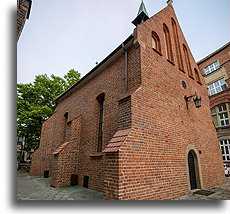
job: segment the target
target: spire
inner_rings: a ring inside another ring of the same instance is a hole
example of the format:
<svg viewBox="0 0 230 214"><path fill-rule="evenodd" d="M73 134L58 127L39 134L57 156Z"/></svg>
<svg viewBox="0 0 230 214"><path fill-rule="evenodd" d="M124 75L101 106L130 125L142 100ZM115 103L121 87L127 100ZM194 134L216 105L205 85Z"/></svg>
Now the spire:
<svg viewBox="0 0 230 214"><path fill-rule="evenodd" d="M149 20L149 16L144 3L143 0L142 0L137 16L132 22L135 26L136 26L141 23L147 20L148 18Z"/></svg>
<svg viewBox="0 0 230 214"><path fill-rule="evenodd" d="M148 13L147 11L144 3L143 0L142 1L137 15L137 17L140 13L141 15L141 12L144 12L149 18Z"/></svg>

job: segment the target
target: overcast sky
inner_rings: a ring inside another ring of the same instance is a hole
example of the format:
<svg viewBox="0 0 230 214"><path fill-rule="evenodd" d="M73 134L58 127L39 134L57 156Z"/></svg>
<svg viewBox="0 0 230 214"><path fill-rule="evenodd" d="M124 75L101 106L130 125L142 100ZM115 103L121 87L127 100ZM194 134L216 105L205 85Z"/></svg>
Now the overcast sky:
<svg viewBox="0 0 230 214"><path fill-rule="evenodd" d="M127 38L132 33L135 26L131 23L136 16L142 0L43 0L33 0L30 16L25 25L22 33L17 45L17 83L26 83L33 82L36 75L45 73L49 75L54 74L61 77L69 70L73 68L79 71L83 76L95 67L95 63L101 61ZM173 5L183 32L186 38L194 57L197 61L214 51L229 41L229 0L174 0ZM167 0L143 0L150 17L165 7Z"/></svg>

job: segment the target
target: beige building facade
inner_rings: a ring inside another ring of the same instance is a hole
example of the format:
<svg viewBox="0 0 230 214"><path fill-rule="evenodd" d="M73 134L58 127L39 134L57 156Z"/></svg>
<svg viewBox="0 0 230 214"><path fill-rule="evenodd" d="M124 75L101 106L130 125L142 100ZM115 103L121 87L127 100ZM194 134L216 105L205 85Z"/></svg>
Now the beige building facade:
<svg viewBox="0 0 230 214"><path fill-rule="evenodd" d="M229 150L230 133L229 126L230 93L229 71L230 67L230 42L227 43L197 63L203 75L205 82L206 82L209 95L210 103L210 108L213 120L213 123L216 129L219 142L222 154L223 159L223 163L229 166L230 161Z"/></svg>

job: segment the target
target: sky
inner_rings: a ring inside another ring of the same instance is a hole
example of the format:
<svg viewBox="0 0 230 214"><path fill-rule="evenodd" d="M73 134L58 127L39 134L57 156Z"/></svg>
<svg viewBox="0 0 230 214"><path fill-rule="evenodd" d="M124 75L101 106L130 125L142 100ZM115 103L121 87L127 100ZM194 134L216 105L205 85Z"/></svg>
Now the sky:
<svg viewBox="0 0 230 214"><path fill-rule="evenodd" d="M141 2L141 0L67 0L63 1L59 0L33 0L30 16L25 25L23 31L17 44L17 83L26 83L33 82L35 76L41 74L56 75L62 77L72 68L80 72L82 77L95 67L96 63L101 61L127 38L133 31L135 26L131 23L136 16ZM229 0L174 0L173 5L183 32L190 48L196 61L198 61L214 51L229 41ZM166 0L144 0L149 16L152 16L163 8L167 6Z"/></svg>

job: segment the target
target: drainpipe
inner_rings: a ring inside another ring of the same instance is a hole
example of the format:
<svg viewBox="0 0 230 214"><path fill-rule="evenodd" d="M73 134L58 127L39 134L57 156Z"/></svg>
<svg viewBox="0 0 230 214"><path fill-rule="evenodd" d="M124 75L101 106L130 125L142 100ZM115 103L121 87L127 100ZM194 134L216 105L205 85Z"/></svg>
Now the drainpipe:
<svg viewBox="0 0 230 214"><path fill-rule="evenodd" d="M125 49L125 45L126 44L122 43L122 47L124 51L125 57L125 62L124 77L124 82L125 92L129 91L128 90L128 55L126 47Z"/></svg>

